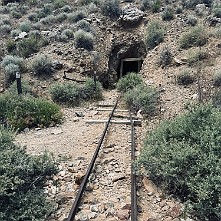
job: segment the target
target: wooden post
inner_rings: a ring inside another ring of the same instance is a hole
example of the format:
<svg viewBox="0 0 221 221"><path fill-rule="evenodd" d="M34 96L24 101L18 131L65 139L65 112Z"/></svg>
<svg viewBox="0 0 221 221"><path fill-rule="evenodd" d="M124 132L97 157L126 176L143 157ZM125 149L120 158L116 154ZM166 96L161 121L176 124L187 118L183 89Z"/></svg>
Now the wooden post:
<svg viewBox="0 0 221 221"><path fill-rule="evenodd" d="M22 94L22 90L21 81L21 77L20 73L17 72L16 74L17 88L18 95Z"/></svg>

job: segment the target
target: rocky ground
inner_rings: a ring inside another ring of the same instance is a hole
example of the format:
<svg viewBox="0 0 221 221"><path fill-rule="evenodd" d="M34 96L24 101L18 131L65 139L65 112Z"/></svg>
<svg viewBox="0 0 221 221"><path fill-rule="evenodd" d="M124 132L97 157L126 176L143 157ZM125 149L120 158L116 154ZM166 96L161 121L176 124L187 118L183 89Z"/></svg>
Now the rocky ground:
<svg viewBox="0 0 221 221"><path fill-rule="evenodd" d="M92 119L107 119L109 111L100 111L96 103L79 108L64 108L64 121L62 125L45 129L38 128L31 130L27 129L16 136L16 143L26 147L28 152L32 154L39 154L45 151L49 151L53 153L56 159L60 160L59 166L60 172L52 180L48 182L45 188L45 193L57 204L57 211L47 220L52 221L64 221L67 217L82 180L104 128L104 124L89 124L85 121ZM86 193L75 220L81 221L86 220L112 221L117 220L130 220L130 175L131 171L130 166L131 162L130 157L130 147L131 143L130 136L130 125L112 125L108 133L101 151L95 165L94 172L90 178ZM187 220L185 219L179 219L183 208L180 202L165 194L160 190L147 178L138 175L138 192L137 190L138 201L139 221L161 220L170 221ZM139 154L145 132L147 121L143 120L141 128L137 125L135 129L137 150L136 155ZM103 103L114 103L117 96L117 91L106 91ZM121 105L121 109L125 108Z"/></svg>
<svg viewBox="0 0 221 221"><path fill-rule="evenodd" d="M200 92L204 101L209 99L214 92L213 79L216 72L220 70L221 64L220 38L214 36L215 26L211 26L212 16L210 9L201 5L192 10L186 9L180 14L176 14L172 21L162 21L161 15L163 8L158 14L148 11L136 13L132 20L135 24L131 24L131 19L122 17L118 20L112 20L101 14L99 8L91 12L86 6L87 14L86 19L90 24L96 34L94 49L100 56L99 61L96 65L97 77L101 80L108 79L115 84L117 77L117 70L121 59L129 57L143 57L143 63L140 73L147 84L156 87L160 92L160 101L158 114L150 119L142 121L142 127L136 127L137 145L137 156L141 150L144 137L147 133L158 125L162 120L171 118L182 113L187 103L198 102ZM60 173L49 182L45 188L45 192L57 204L57 211L50 217L49 221L64 221L68 214L82 178L90 161L105 124L87 124L85 120L107 118L108 112L98 111L97 103L89 103L77 108L63 108L64 120L62 124L46 129L36 128L31 130L27 129L17 135L16 142L27 147L28 152L32 154L39 154L46 150L52 152L56 159L61 160L59 165ZM91 177L87 192L82 204L77 220L130 220L129 190L130 158L129 150L130 144L129 127L124 125L112 125L109 134L95 167L96 174ZM72 39L67 42L58 42L54 38L66 28L73 28L74 24L65 21L59 24L45 25L41 24L40 33L49 40L49 44L25 60L28 66L38 54L46 54L61 65L61 69L54 72L51 78L37 77L29 68L22 76L22 80L28 81L38 95L48 97L48 87L56 81L66 83L67 81L63 79L64 71L68 71L68 76L77 79L84 79L93 73L93 54L84 49L75 47ZM139 220L148 221L190 221L190 218L181 218L182 206L180 202L167 195L160 190L147 178L139 176L138 181L138 188ZM208 43L199 49L208 53L208 58L200 63L188 65L188 55L199 48L195 47L186 50L179 48L179 40L183 33L191 28L187 23L188 15L194 15L200 24L208 34ZM157 46L152 50L146 49L143 41L147 23L155 19L161 21L166 32L164 42ZM177 75L186 68L192 68L195 75L199 74L199 78L192 84L188 86L177 85ZM164 48L169 48L172 53L173 62L165 68L159 65L160 54ZM6 40L15 38L7 35L0 35L0 61L7 54L6 47ZM36 10L32 6L25 15L18 19L11 18L13 29L18 28L19 23L27 20L27 15ZM104 91L105 102L113 102L117 96L117 91ZM1 67L0 72L0 94L8 89L5 84L5 73ZM121 7L130 8L140 8L140 1L131 3L121 1ZM69 1L70 5L75 10L79 7L77 2ZM172 0L174 9L181 4ZM221 20L216 20L217 27ZM202 12L198 13L201 6Z"/></svg>

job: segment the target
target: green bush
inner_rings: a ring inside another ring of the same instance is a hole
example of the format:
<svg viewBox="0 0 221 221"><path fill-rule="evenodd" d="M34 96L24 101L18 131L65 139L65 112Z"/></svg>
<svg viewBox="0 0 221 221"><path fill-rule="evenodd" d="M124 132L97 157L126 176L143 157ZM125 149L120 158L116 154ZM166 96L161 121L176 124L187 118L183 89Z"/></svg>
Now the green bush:
<svg viewBox="0 0 221 221"><path fill-rule="evenodd" d="M127 74L126 75L119 79L118 83L117 84L117 89L122 92L127 92L127 91L132 89L138 85L143 83L143 81L139 74L137 73L132 72Z"/></svg>
<svg viewBox="0 0 221 221"><path fill-rule="evenodd" d="M92 34L81 29L77 31L76 31L74 35L74 39L76 48L83 48L90 51L91 50L93 49L94 38Z"/></svg>
<svg viewBox="0 0 221 221"><path fill-rule="evenodd" d="M18 54L23 57L27 58L28 57L34 53L38 52L41 47L46 45L48 41L40 36L36 36L32 35L28 38L23 39L17 43L17 46Z"/></svg>
<svg viewBox="0 0 221 221"><path fill-rule="evenodd" d="M39 55L33 60L32 65L32 69L36 75L51 75L53 71L53 68L52 61L48 56L44 55Z"/></svg>
<svg viewBox="0 0 221 221"><path fill-rule="evenodd" d="M30 37L26 39L24 39L18 42L17 46L19 53L19 55L26 58L33 54L34 53L38 52L39 48L38 44L38 39L34 37Z"/></svg>
<svg viewBox="0 0 221 221"><path fill-rule="evenodd" d="M221 220L220 210L221 200L221 161L220 141L221 127L221 112L210 105L199 105L201 106L191 108L189 113L183 115L172 120L165 121L155 130L148 134L146 139L140 156L137 162L145 171L144 173L157 184L161 185L171 193L179 196L181 200L188 204L188 208L192 210L201 220Z"/></svg>
<svg viewBox="0 0 221 221"><path fill-rule="evenodd" d="M195 80L195 78L192 73L192 70L188 68L187 68L183 70L178 74L177 79L177 83L180 85L187 85L192 84Z"/></svg>
<svg viewBox="0 0 221 221"><path fill-rule="evenodd" d="M80 86L75 83L67 83L65 84L61 83L57 83L51 86L50 91L53 100L62 103L66 103L70 105L75 106L79 105L83 100L98 99L102 98L102 87L100 82L96 82L96 87L93 79L87 79L84 85L80 87Z"/></svg>
<svg viewBox="0 0 221 221"><path fill-rule="evenodd" d="M215 17L220 18L221 18L221 5L216 6L218 7L214 7L213 12Z"/></svg>
<svg viewBox="0 0 221 221"><path fill-rule="evenodd" d="M41 98L35 98L30 95L19 95L8 93L4 93L6 94L0 95L0 117L5 123L5 124L17 129L22 130L27 127L40 127L53 125L57 123L60 123L61 119L61 114L59 106L55 104Z"/></svg>
<svg viewBox="0 0 221 221"><path fill-rule="evenodd" d="M120 15L121 10L119 5L119 1L117 0L111 0L105 1L107 0L102 0L101 5L101 11L103 15L108 16L111 18L118 18Z"/></svg>
<svg viewBox="0 0 221 221"><path fill-rule="evenodd" d="M214 76L213 84L216 86L221 86L221 71L217 71Z"/></svg>
<svg viewBox="0 0 221 221"><path fill-rule="evenodd" d="M183 7L182 6L178 6L176 9L176 14L181 14L183 11Z"/></svg>
<svg viewBox="0 0 221 221"><path fill-rule="evenodd" d="M82 89L84 99L88 100L93 99L98 99L102 98L102 86L100 82L98 81L96 82L96 86L94 80L95 79L89 78L88 78L85 83Z"/></svg>
<svg viewBox="0 0 221 221"><path fill-rule="evenodd" d="M156 13L160 11L161 5L161 0L153 0L151 3L151 9L153 13Z"/></svg>
<svg viewBox="0 0 221 221"><path fill-rule="evenodd" d="M69 21L72 22L77 22L85 18L86 18L86 12L82 10L76 10L78 11L67 14L68 18Z"/></svg>
<svg viewBox="0 0 221 221"><path fill-rule="evenodd" d="M212 97L212 101L214 106L219 108L220 110L221 108L221 90L220 89L216 91Z"/></svg>
<svg viewBox="0 0 221 221"><path fill-rule="evenodd" d="M174 13L172 8L170 7L166 7L163 12L162 14L162 18L164 21L168 21L173 19L174 17Z"/></svg>
<svg viewBox="0 0 221 221"><path fill-rule="evenodd" d="M167 47L163 48L163 49L160 54L159 65L163 67L167 66L167 65L171 64L173 56L169 48Z"/></svg>
<svg viewBox="0 0 221 221"><path fill-rule="evenodd" d="M141 10L143 11L147 10L151 8L151 0L141 0Z"/></svg>
<svg viewBox="0 0 221 221"><path fill-rule="evenodd" d="M162 24L157 21L153 21L147 26L144 38L144 40L146 47L152 49L163 41L164 37L164 32L165 34Z"/></svg>
<svg viewBox="0 0 221 221"><path fill-rule="evenodd" d="M29 220L42 221L52 213L55 209L55 205L46 198L47 195L44 192L44 186L48 178L57 173L58 171L57 166L53 158L50 154L45 153L39 156L34 156L28 155L24 149L15 145L13 142L14 135L12 131L7 130L0 126L0 199L0 220L14 221L17 220Z"/></svg>
<svg viewBox="0 0 221 221"><path fill-rule="evenodd" d="M3 25L1 25L0 28L0 33L4 35L6 35L10 34L10 33L12 29L11 25L5 24Z"/></svg>
<svg viewBox="0 0 221 221"><path fill-rule="evenodd" d="M9 39L6 43L6 48L8 52L12 54L15 53L16 49L16 42L15 41L10 39L10 41Z"/></svg>
<svg viewBox="0 0 221 221"><path fill-rule="evenodd" d="M139 84L131 90L128 90L124 95L124 99L127 105L135 111L141 110L142 112L142 113L150 115L154 114L156 111L157 104L159 96L159 95L158 91L154 88L147 86L143 84Z"/></svg>
<svg viewBox="0 0 221 221"><path fill-rule="evenodd" d="M60 23L66 20L68 17L67 13L61 13L57 15L56 18L56 22L60 22Z"/></svg>
<svg viewBox="0 0 221 221"><path fill-rule="evenodd" d="M81 91L79 87L76 83L57 83L53 85L52 85L50 89L50 92L53 100L60 103L66 103L70 105L75 106L79 105L80 101Z"/></svg>
<svg viewBox="0 0 221 221"><path fill-rule="evenodd" d="M10 55L6 55L3 59L1 63L1 66L4 68L6 76L6 81L9 82L15 80L16 76L16 72L21 73L24 71L24 60L22 58L15 56Z"/></svg>
<svg viewBox="0 0 221 221"><path fill-rule="evenodd" d="M90 32L91 30L90 23L85 20L81 20L77 22L77 28L80 29L85 30L83 31Z"/></svg>
<svg viewBox="0 0 221 221"><path fill-rule="evenodd" d="M23 32L29 32L31 29L31 23L26 21L22 22L20 24L20 30Z"/></svg>
<svg viewBox="0 0 221 221"><path fill-rule="evenodd" d="M190 26L195 26L197 23L197 18L196 17L192 15L188 15L187 20L187 24L192 25Z"/></svg>
<svg viewBox="0 0 221 221"><path fill-rule="evenodd" d="M180 47L185 49L194 46L202 46L206 44L207 42L207 32L206 34L205 29L200 26L192 28L189 32L185 33L181 36L180 43Z"/></svg>
<svg viewBox="0 0 221 221"><path fill-rule="evenodd" d="M189 66L193 65L198 62L204 60L208 58L208 54L207 52L200 49L195 49L191 51L190 51L188 55L187 60L188 65L191 65Z"/></svg>

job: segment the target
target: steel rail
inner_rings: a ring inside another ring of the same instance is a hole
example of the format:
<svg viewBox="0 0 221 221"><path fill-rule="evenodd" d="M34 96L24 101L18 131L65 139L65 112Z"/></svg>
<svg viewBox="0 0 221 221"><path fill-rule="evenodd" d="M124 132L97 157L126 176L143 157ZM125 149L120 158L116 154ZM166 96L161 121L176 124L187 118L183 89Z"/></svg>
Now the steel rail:
<svg viewBox="0 0 221 221"><path fill-rule="evenodd" d="M76 197L71 209L71 210L67 219L67 221L73 221L77 212L81 199L87 184L89 176L90 176L92 170L95 163L97 157L102 144L107 131L112 117L115 110L117 106L119 98L118 98L109 116L108 122L107 122L104 130L94 154L89 166L82 182L79 190Z"/></svg>
<svg viewBox="0 0 221 221"><path fill-rule="evenodd" d="M138 220L137 215L137 195L136 180L136 176L133 172L133 166L132 164L135 159L135 136L134 123L131 112L130 110L131 131L131 221L136 221Z"/></svg>

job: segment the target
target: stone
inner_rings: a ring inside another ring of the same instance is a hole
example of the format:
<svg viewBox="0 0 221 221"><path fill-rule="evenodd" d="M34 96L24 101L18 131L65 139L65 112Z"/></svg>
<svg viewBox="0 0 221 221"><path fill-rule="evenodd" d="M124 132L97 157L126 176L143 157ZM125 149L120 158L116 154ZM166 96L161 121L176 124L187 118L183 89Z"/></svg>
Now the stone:
<svg viewBox="0 0 221 221"><path fill-rule="evenodd" d="M75 183L79 185L80 185L84 178L85 174L81 173L79 173L75 175Z"/></svg>
<svg viewBox="0 0 221 221"><path fill-rule="evenodd" d="M15 36L15 40L22 39L28 36L28 33L26 32L21 32L16 38Z"/></svg>
<svg viewBox="0 0 221 221"><path fill-rule="evenodd" d="M130 216L130 214L129 210L128 210L124 209L126 210L121 210L117 211L117 216L119 220L128 220Z"/></svg>
<svg viewBox="0 0 221 221"><path fill-rule="evenodd" d="M63 130L59 129L55 129L50 133L56 135L63 133Z"/></svg>
<svg viewBox="0 0 221 221"><path fill-rule="evenodd" d="M60 61L56 60L52 62L52 68L56 70L61 70L63 67L63 65Z"/></svg>
<svg viewBox="0 0 221 221"><path fill-rule="evenodd" d="M120 180L125 179L125 174L117 174L113 176L112 181L115 182Z"/></svg>
<svg viewBox="0 0 221 221"><path fill-rule="evenodd" d="M95 212L89 212L87 215L89 219L93 219L97 217L97 213Z"/></svg>
<svg viewBox="0 0 221 221"><path fill-rule="evenodd" d="M75 112L75 115L78 117L84 117L84 114L81 112Z"/></svg>
<svg viewBox="0 0 221 221"><path fill-rule="evenodd" d="M142 19L144 15L144 12L140 10L136 7L129 4L130 5L126 5L122 10L122 14L119 19L123 24L132 25L134 25L140 22Z"/></svg>

